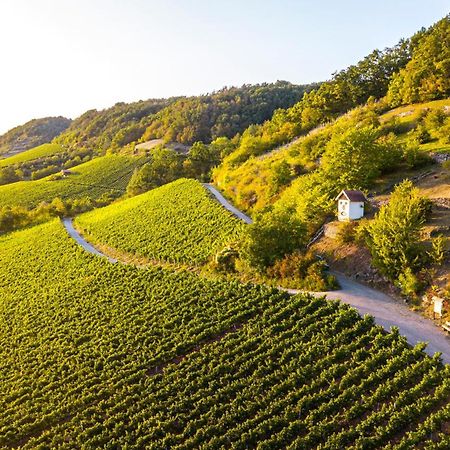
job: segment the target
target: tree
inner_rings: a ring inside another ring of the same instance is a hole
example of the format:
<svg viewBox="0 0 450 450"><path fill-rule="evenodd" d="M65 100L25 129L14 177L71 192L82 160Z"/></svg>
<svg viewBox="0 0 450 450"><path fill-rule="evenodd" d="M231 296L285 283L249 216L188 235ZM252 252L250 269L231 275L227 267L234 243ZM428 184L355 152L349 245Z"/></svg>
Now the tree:
<svg viewBox="0 0 450 450"><path fill-rule="evenodd" d="M180 154L173 150L161 147L155 147L152 151L150 161L142 166L142 168L135 170L131 178L127 187L127 194L131 196L140 194L161 185L175 180L183 175L182 158Z"/></svg>
<svg viewBox="0 0 450 450"><path fill-rule="evenodd" d="M427 101L447 97L450 93L450 16L448 16L435 24L427 33L424 33L413 52L412 58L404 68L394 75L388 90L387 98L391 106Z"/></svg>
<svg viewBox="0 0 450 450"><path fill-rule="evenodd" d="M187 158L183 164L186 174L194 178L209 178L210 170L220 162L220 153L217 153L215 147L211 145L207 145L201 142L197 142L192 145L189 151Z"/></svg>
<svg viewBox="0 0 450 450"><path fill-rule="evenodd" d="M367 226L367 243L372 255L374 264L383 273L393 280L397 279L400 274L409 275L408 269L414 270L419 267L422 250L419 245L420 231L426 217L427 207L427 201L419 195L418 189L414 187L411 181L406 180L396 187L388 204L382 207L374 219Z"/></svg>
<svg viewBox="0 0 450 450"><path fill-rule="evenodd" d="M241 245L241 257L251 266L262 272L277 260L282 258L287 254L304 246L306 239L306 227L295 216L284 211L271 211L257 216L254 223L245 228L244 236Z"/></svg>
<svg viewBox="0 0 450 450"><path fill-rule="evenodd" d="M401 154L400 150L396 149L392 141L385 138L379 139L379 131L370 126L347 130L344 134L336 133L328 144L322 159L321 169L325 178L331 179L335 181L336 190L347 188L362 189L368 188L382 172L389 170L397 164Z"/></svg>

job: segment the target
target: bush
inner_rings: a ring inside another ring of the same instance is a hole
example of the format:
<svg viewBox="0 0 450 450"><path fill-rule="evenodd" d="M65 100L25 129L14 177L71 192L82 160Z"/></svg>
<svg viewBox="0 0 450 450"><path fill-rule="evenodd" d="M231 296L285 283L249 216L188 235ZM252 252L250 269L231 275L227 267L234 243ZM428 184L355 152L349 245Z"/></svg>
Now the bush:
<svg viewBox="0 0 450 450"><path fill-rule="evenodd" d="M445 260L446 246L446 239L443 235L439 235L432 240L432 248L429 254L431 260L433 264L435 264L439 266L443 264Z"/></svg>
<svg viewBox="0 0 450 450"><path fill-rule="evenodd" d="M401 290L404 295L410 297L415 297L417 293L422 288L422 284L419 280L417 276L415 275L410 267L406 267L399 275L396 284Z"/></svg>
<svg viewBox="0 0 450 450"><path fill-rule="evenodd" d="M420 150L417 145L407 145L403 150L403 159L408 167L409 169L413 169L417 168L422 167L432 162L432 160L428 154Z"/></svg>
<svg viewBox="0 0 450 450"><path fill-rule="evenodd" d="M381 208L376 216L367 227L367 244L371 252L374 264L382 273L395 280L402 274L406 276L405 270L419 268L423 249L418 245L422 225L425 221L427 215L431 209L429 200L420 196L417 188L413 187L412 181L406 180L395 188L389 203Z"/></svg>
<svg viewBox="0 0 450 450"><path fill-rule="evenodd" d="M231 246L227 246L216 254L215 261L216 266L217 270L224 272L236 272L235 262L239 255L238 251Z"/></svg>
<svg viewBox="0 0 450 450"><path fill-rule="evenodd" d="M254 268L261 272L273 264L277 260L282 258L287 254L299 249L305 245L307 235L305 225L288 212L282 211L271 211L264 214L259 214L256 218L254 223L245 228L243 239L241 243L241 257L247 262L249 266Z"/></svg>
<svg viewBox="0 0 450 450"><path fill-rule="evenodd" d="M359 224L356 222L342 222L340 225L337 235L337 239L340 244L345 244L350 243L355 241L356 233Z"/></svg>
<svg viewBox="0 0 450 450"><path fill-rule="evenodd" d="M334 276L326 274L326 265L324 261L320 261L310 252L303 254L299 252L294 252L275 262L275 264L266 271L270 278L275 279L282 287L301 289L313 291L326 291L338 287L337 282Z"/></svg>

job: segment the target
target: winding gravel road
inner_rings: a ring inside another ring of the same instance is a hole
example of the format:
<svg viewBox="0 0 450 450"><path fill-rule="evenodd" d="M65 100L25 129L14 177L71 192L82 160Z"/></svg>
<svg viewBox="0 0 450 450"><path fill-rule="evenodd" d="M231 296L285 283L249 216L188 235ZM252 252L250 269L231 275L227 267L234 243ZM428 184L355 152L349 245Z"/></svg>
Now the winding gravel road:
<svg viewBox="0 0 450 450"><path fill-rule="evenodd" d="M428 342L426 352L431 356L436 352L442 352L442 359L445 363L450 364L450 337L430 320L411 310L405 305L383 293L361 284L354 281L341 274L333 272L340 284L341 290L316 293L311 294L318 296L326 295L330 299L334 299L339 300L354 307L361 315L368 314L374 317L376 323L382 326L385 330L389 331L391 327L395 326L399 328L400 334L406 337L409 344L414 345L419 342ZM294 294L301 291L287 289L287 292Z"/></svg>
<svg viewBox="0 0 450 450"><path fill-rule="evenodd" d="M337 299L357 309L361 315L368 314L374 317L376 323L382 326L388 332L392 326L398 327L401 335L405 336L409 344L414 345L419 342L427 342L426 352L431 356L436 352L441 352L443 363L450 364L450 337L430 320L412 311L405 305L383 293L349 279L342 274L334 273L340 283L341 289L336 291L331 291L311 294L318 296L326 295L330 299ZM113 264L119 261L102 253L86 241L74 228L71 218L66 218L62 221L69 235L88 252L106 258ZM205 188L209 190L225 208L247 223L252 223L251 218L247 216L229 203L218 190L209 184L204 184ZM286 289L291 294L301 293L302 291Z"/></svg>

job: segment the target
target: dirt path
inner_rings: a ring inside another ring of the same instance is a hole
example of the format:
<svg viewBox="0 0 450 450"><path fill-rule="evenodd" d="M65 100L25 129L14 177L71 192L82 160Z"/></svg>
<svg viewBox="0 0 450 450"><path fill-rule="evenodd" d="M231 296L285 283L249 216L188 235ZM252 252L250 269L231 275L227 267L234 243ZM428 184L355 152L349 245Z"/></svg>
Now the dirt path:
<svg viewBox="0 0 450 450"><path fill-rule="evenodd" d="M226 209L245 222L245 223L250 224L252 223L252 219L248 216L236 208L232 205L228 201L213 185L206 183L202 185L211 192L214 196Z"/></svg>
<svg viewBox="0 0 450 450"><path fill-rule="evenodd" d="M73 225L73 218L62 218L62 222L68 233L74 240L88 252L95 255L106 258L112 263L117 263L117 260L106 255L102 253L93 246L86 241L75 229Z"/></svg>
<svg viewBox="0 0 450 450"><path fill-rule="evenodd" d="M430 356L437 352L442 352L442 359L445 363L450 364L450 337L430 320L410 310L406 305L402 304L385 294L349 279L342 274L334 273L341 286L340 290L312 294L318 296L326 295L330 299L337 299L356 308L361 315L368 314L374 317L376 323L388 331L393 326L398 326L401 335L407 338L409 344L414 345L419 342L428 342L426 351ZM99 251L85 240L74 228L71 217L62 220L67 231L72 238L87 251L98 256L107 258L112 264L119 261ZM225 208L247 223L251 223L251 219L231 205L213 186L205 183L205 187L209 190ZM285 290L293 294L300 293L300 290Z"/></svg>
<svg viewBox="0 0 450 450"><path fill-rule="evenodd" d="M383 293L356 282L339 273L333 273L337 278L341 286L341 290L319 293L311 293L316 296L326 295L330 299L337 299L352 306L359 311L360 315L369 314L375 318L375 322L388 331L393 326L398 327L401 335L406 337L409 344L414 345L419 342L428 342L426 352L431 356L436 352L442 352L442 359L445 363L450 364L450 337L430 320L411 310L405 305ZM292 294L301 292L296 290L286 290Z"/></svg>

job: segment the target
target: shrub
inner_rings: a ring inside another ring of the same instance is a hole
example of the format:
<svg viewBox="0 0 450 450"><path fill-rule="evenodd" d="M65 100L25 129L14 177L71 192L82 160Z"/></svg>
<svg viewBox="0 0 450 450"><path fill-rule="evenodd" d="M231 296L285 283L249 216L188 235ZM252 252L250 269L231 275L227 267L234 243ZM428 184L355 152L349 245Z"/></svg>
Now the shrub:
<svg viewBox="0 0 450 450"><path fill-rule="evenodd" d="M337 235L337 239L340 244L343 244L350 243L355 241L356 231L358 227L358 223L356 222L342 222L340 225Z"/></svg>
<svg viewBox="0 0 450 450"><path fill-rule="evenodd" d="M422 284L419 280L417 276L415 275L410 267L406 267L399 275L396 284L401 290L404 295L410 297L415 297L417 293L422 288Z"/></svg>
<svg viewBox="0 0 450 450"><path fill-rule="evenodd" d="M284 211L271 211L264 214L259 214L256 218L254 223L245 228L243 239L241 243L241 257L252 267L259 271L263 271L277 260L282 258L287 254L304 246L307 234L305 225L297 219L294 215Z"/></svg>
<svg viewBox="0 0 450 450"><path fill-rule="evenodd" d="M430 201L420 196L417 189L413 185L411 181L406 180L395 188L389 203L381 208L375 219L371 221L367 227L367 243L372 255L374 264L383 273L395 281L401 273L405 276L405 270L419 267L422 250L418 244L422 226L430 209Z"/></svg>
<svg viewBox="0 0 450 450"><path fill-rule="evenodd" d="M335 277L326 273L326 265L324 261L320 261L310 252L303 254L299 252L294 252L275 262L275 264L266 271L270 278L276 279L281 286L288 288L293 288L314 291L325 291L337 288L337 282Z"/></svg>
<svg viewBox="0 0 450 450"><path fill-rule="evenodd" d="M239 255L238 251L231 246L227 246L221 250L216 254L215 259L216 267L219 271L228 272L235 272L236 268L235 263Z"/></svg>
<svg viewBox="0 0 450 450"><path fill-rule="evenodd" d="M446 238L442 235L437 235L432 241L432 248L429 254L431 261L435 264L439 266L443 264L445 259L446 247Z"/></svg>

